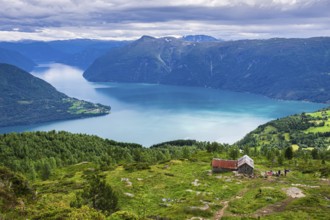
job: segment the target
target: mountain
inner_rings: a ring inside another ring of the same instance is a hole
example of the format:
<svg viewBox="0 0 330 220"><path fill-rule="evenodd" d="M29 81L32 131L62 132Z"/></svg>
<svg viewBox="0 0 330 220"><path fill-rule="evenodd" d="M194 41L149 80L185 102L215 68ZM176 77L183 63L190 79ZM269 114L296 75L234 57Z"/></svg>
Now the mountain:
<svg viewBox="0 0 330 220"><path fill-rule="evenodd" d="M220 40L219 40L211 36L205 35L187 35L182 37L182 40L186 41L195 42L207 42L222 41Z"/></svg>
<svg viewBox="0 0 330 220"><path fill-rule="evenodd" d="M46 82L14 66L7 64L0 64L0 127L16 125L31 124L35 123L59 120L79 118L108 114L111 107L104 106L99 104L95 104L71 98L62 93L58 92L56 89Z"/></svg>
<svg viewBox="0 0 330 220"><path fill-rule="evenodd" d="M297 100L303 100L315 102L330 102L330 38L287 39L249 40L218 42L188 42L181 39L171 38L155 38L144 35L142 38L123 47L114 49L96 60L84 73L84 77L90 81L107 81L153 83L207 87L259 94L278 99Z"/></svg>
<svg viewBox="0 0 330 220"><path fill-rule="evenodd" d="M66 54L50 46L47 42L39 41L20 41L18 42L0 42L0 47L16 51L27 57L37 63L40 63L51 62L61 58L62 57L66 56Z"/></svg>
<svg viewBox="0 0 330 220"><path fill-rule="evenodd" d="M33 69L36 65L33 61L19 53L18 52L2 48L0 48L0 63L6 63L14 65L19 67L27 71L29 71Z"/></svg>
<svg viewBox="0 0 330 220"><path fill-rule="evenodd" d="M66 56L56 60L58 62L77 67L84 70L89 66L99 57L103 55L110 50L114 48L121 47L129 43L126 41L108 41L92 40L83 39L79 40L75 40L57 41L49 42L50 46L69 54Z"/></svg>
<svg viewBox="0 0 330 220"><path fill-rule="evenodd" d="M39 41L29 41L7 42L0 42L0 47L10 50L18 52L39 64L42 63L57 62L77 67L82 69L86 69L95 59L104 54L108 51L113 48L120 47L128 43L127 41L105 41L85 39L74 39L72 40L50 41L49 42ZM30 68L25 70L31 70Z"/></svg>

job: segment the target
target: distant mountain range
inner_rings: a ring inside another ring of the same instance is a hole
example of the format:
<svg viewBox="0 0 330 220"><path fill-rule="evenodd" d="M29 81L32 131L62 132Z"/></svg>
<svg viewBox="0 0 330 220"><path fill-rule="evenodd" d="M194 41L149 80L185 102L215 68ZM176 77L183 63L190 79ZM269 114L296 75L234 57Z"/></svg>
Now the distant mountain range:
<svg viewBox="0 0 330 220"><path fill-rule="evenodd" d="M0 64L0 127L15 125L20 125L59 120L79 118L108 114L110 110L110 107L98 104L96 104L71 98L62 93L58 92L55 88L46 82L14 66L7 64Z"/></svg>
<svg viewBox="0 0 330 220"><path fill-rule="evenodd" d="M0 48L0 63L5 63L14 65L19 67L27 71L29 71L33 69L36 65L32 60L27 57L26 57L19 53L19 52L7 49L1 48L1 45Z"/></svg>
<svg viewBox="0 0 330 220"><path fill-rule="evenodd" d="M52 62L57 62L77 67L81 69L86 69L95 59L104 54L112 48L119 47L127 44L127 41L105 41L85 39L75 39L73 40L51 41L47 42L39 41L30 41L8 42L0 42L0 47L11 51L15 51L28 58L34 63L32 67L26 68L23 66L13 62L5 62L5 60L2 61L0 54L0 59L3 63L7 63L14 64L21 67L29 72L36 64ZM0 52L1 55L1 49Z"/></svg>
<svg viewBox="0 0 330 220"><path fill-rule="evenodd" d="M19 67L27 71L30 71L39 64L43 63L56 62L77 67L84 70L88 67L98 58L114 48L118 48L126 45L130 43L130 41L106 41L86 39L73 39L71 40L67 40L51 41L47 42L43 41L29 41L7 42L0 42L0 63L8 63ZM208 42L221 41L213 37L205 35L188 35L181 38L183 41L194 42Z"/></svg>
<svg viewBox="0 0 330 220"><path fill-rule="evenodd" d="M205 35L187 35L182 37L182 40L186 41L195 42L209 42L222 41L224 40L217 39L211 36Z"/></svg>
<svg viewBox="0 0 330 220"><path fill-rule="evenodd" d="M96 81L105 82L109 81L124 82L153 83L220 88L234 91L255 93L278 99L301 100L330 103L330 38L323 37L304 39L282 39L230 41L222 42L213 41L203 42L191 42L181 39L168 37L164 38L155 38L147 36L141 38L127 45L110 51L96 60L84 73L84 77L90 81Z"/></svg>

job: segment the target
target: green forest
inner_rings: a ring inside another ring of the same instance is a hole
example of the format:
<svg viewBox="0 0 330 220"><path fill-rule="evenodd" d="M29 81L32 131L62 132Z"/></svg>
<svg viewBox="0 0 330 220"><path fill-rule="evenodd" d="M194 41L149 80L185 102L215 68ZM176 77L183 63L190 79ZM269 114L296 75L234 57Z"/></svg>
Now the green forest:
<svg viewBox="0 0 330 220"><path fill-rule="evenodd" d="M0 135L0 219L126 219L257 219L261 217L265 219L327 219L329 214L330 196L329 178L330 168L330 109L323 109L313 113L303 113L275 120L260 126L238 142L232 145L213 142L202 142L194 140L175 140L153 145L149 148L133 143L124 143L85 134L74 134L62 131L12 133ZM210 164L213 158L236 159L244 155L249 155L254 161L255 167L253 176L240 175L234 172L212 173ZM268 172L289 170L288 175L264 176ZM299 190L302 196L297 198L289 194L293 190Z"/></svg>
<svg viewBox="0 0 330 220"><path fill-rule="evenodd" d="M297 149L288 144L277 147L270 147L265 141L263 145L242 144L244 140L233 145L187 140L179 140L162 143L146 148L138 144L117 142L86 134L74 134L63 131L33 132L4 134L0 135L0 219L184 219L197 217L215 220L219 210L226 209L224 219L237 219L237 216L248 219L254 219L261 216L265 219L289 219L307 218L326 219L329 213L329 192L330 152L323 145L310 150L302 148ZM220 174L212 174L210 165L212 158L236 159L246 153L254 159L256 165L254 177L237 176L231 172ZM296 184L301 184L306 194L304 198L290 200L281 189ZM271 179L264 179L262 173L267 170L291 169L288 177L275 177ZM262 215L261 210L276 204L289 202L288 209L270 211ZM252 202L247 208L237 199L243 197ZM300 210L297 216L291 211ZM308 129L302 125L303 129Z"/></svg>

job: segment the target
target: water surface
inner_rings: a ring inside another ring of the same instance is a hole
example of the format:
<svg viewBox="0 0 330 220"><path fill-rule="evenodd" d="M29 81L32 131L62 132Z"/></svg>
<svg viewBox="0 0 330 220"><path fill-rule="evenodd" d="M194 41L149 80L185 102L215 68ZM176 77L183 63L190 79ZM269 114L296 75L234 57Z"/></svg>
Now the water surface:
<svg viewBox="0 0 330 220"><path fill-rule="evenodd" d="M70 96L111 106L111 114L104 116L84 119L55 122L26 126L19 126L0 128L0 133L30 131L66 130L71 132L93 134L118 141L133 142L142 144L146 146L165 141L177 139L194 139L204 141L214 141L232 143L238 140L261 124L273 119L297 113L313 111L326 106L321 104L293 101L276 100L253 94L231 92L205 88L171 86L148 84L102 83L89 83L82 76L82 71L62 64L49 64L42 66L33 72L33 74L49 82L59 90Z"/></svg>

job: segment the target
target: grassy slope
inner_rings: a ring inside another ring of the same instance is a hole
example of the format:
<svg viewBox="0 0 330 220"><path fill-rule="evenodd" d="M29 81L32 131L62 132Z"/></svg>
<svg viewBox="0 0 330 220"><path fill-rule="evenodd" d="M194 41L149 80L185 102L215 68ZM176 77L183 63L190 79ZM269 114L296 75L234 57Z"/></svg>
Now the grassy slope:
<svg viewBox="0 0 330 220"><path fill-rule="evenodd" d="M285 118L279 119L272 121L260 126L255 130L245 136L238 144L242 146L247 145L252 146L256 146L260 147L266 145L271 145L280 146L286 144L293 146L294 150L297 150L297 148L302 147L307 149L317 147L325 147L330 146L330 135L325 134L330 132L330 110L329 108L310 113L290 116ZM303 139L310 139L310 141L303 141ZM296 137L300 137L298 141ZM307 135L311 135L310 137Z"/></svg>
<svg viewBox="0 0 330 220"><path fill-rule="evenodd" d="M121 165L110 171L103 171L107 181L118 192L120 209L136 213L142 220L147 216L160 216L172 219L186 219L199 216L211 220L228 202L228 206L224 211L224 219L256 218L263 215L263 219L326 219L330 212L328 208L330 204L329 199L330 192L329 181L310 174L304 174L292 167L293 171L289 173L287 177L273 177L266 179L259 177L253 179L245 177L235 177L232 172L221 174L210 174L210 160L214 155L201 151L192 156L192 160L176 160L152 166L150 170L144 170L132 172L125 171ZM73 210L69 204L75 197L74 192L81 189L85 183L83 176L93 173L95 166L90 163L82 163L57 170L50 180L44 181L35 181L34 186L38 192L38 199L26 205L25 209L19 217L17 211L13 214L7 213L7 217L24 218L28 216L32 219L49 219L66 218ZM289 199L281 189L293 186L300 188L307 197L296 199ZM263 159L256 159L256 174L271 169L263 164ZM321 162L314 160L311 166L316 167L321 166ZM128 178L132 185L128 185L122 178ZM206 210L199 210L199 208L205 207L207 203L210 207ZM284 167L273 167L273 169L283 169ZM193 185L197 178L199 185ZM261 187L262 194L257 196ZM127 193L135 196L131 198ZM328 164L326 169L330 168ZM298 186L294 184L303 184Z"/></svg>

